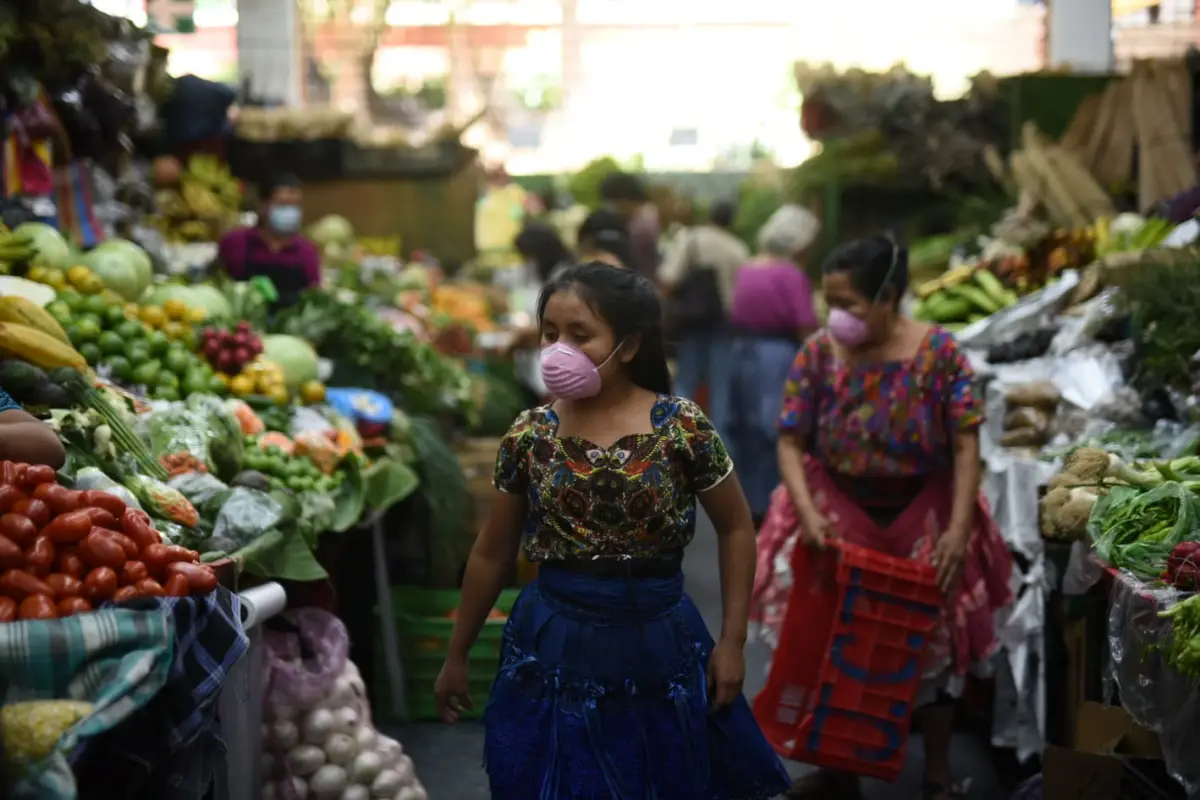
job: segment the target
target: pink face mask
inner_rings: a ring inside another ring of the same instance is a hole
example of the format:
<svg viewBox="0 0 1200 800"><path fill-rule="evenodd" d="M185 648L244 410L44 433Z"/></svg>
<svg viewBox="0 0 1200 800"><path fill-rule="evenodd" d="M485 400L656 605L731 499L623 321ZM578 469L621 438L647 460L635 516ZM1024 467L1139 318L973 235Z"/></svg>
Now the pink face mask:
<svg viewBox="0 0 1200 800"><path fill-rule="evenodd" d="M826 325L831 336L841 344L849 348L856 348L866 343L870 337L870 328L866 321L842 309L835 308L829 311Z"/></svg>
<svg viewBox="0 0 1200 800"><path fill-rule="evenodd" d="M556 397L568 400L591 398L600 392L602 381L599 371L617 352L619 346L599 365L595 365L589 357L576 347L563 343L553 343L541 349L540 356L540 368L542 379L547 389Z"/></svg>

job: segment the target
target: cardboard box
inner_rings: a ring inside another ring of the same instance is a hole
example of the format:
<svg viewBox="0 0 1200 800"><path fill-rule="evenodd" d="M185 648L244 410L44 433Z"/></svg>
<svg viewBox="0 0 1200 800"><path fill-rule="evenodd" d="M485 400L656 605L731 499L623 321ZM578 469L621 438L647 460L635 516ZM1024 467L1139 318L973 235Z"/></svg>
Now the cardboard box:
<svg viewBox="0 0 1200 800"><path fill-rule="evenodd" d="M1166 776L1157 735L1141 727L1122 708L1085 701L1079 708L1076 720L1075 749L1053 746L1047 747L1043 756L1043 795L1056 800L1129 800L1144 797L1184 797L1183 790Z"/></svg>

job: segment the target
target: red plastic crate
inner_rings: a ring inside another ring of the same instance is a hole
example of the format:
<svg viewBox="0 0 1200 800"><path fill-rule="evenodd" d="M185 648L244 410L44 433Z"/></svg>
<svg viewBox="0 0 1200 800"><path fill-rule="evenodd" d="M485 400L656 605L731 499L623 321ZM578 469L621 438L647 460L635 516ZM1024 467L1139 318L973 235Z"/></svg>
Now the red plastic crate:
<svg viewBox="0 0 1200 800"><path fill-rule="evenodd" d="M927 642L942 612L943 601L932 566L840 542L836 547L819 554L798 546L793 560L794 590L767 685L754 701L755 715L774 748L785 758L893 781L902 770L913 702L918 689Z"/></svg>

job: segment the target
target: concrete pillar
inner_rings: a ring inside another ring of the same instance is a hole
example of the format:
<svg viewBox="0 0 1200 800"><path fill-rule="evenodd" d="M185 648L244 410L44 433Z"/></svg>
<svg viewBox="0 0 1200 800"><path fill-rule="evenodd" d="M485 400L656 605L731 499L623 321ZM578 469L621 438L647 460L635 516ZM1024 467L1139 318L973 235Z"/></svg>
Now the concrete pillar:
<svg viewBox="0 0 1200 800"><path fill-rule="evenodd" d="M289 108L303 105L304 72L302 54L303 49L298 5L297 0L238 0L237 47L239 80L245 83L248 79L253 95L282 100Z"/></svg>
<svg viewBox="0 0 1200 800"><path fill-rule="evenodd" d="M1063 69L1083 73L1106 73L1113 69L1112 19L1110 3L1106 0L1048 0L1047 26L1048 66L1052 69Z"/></svg>

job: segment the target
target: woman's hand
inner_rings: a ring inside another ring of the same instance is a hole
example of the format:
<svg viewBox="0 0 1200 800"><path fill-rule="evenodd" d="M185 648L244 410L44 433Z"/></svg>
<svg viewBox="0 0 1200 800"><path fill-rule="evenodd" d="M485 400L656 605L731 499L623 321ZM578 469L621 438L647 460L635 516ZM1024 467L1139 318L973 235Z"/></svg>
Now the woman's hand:
<svg viewBox="0 0 1200 800"><path fill-rule="evenodd" d="M710 657L707 672L708 691L710 703L710 711L717 711L731 704L741 694L745 675L744 646L735 641L726 639L718 641Z"/></svg>
<svg viewBox="0 0 1200 800"><path fill-rule="evenodd" d="M436 680L434 689L437 711L442 720L448 723L457 723L462 711L473 709L473 703L468 690L468 666L466 661L452 658L446 660Z"/></svg>
<svg viewBox="0 0 1200 800"><path fill-rule="evenodd" d="M835 538L835 533L827 518L815 511L800 516L800 525L799 534L800 540L804 545L817 549L823 549L831 539Z"/></svg>
<svg viewBox="0 0 1200 800"><path fill-rule="evenodd" d="M937 570L937 580L940 590L945 594L949 594L958 584L962 577L966 555L972 532L970 528L952 527L941 536L935 546L930 562Z"/></svg>

